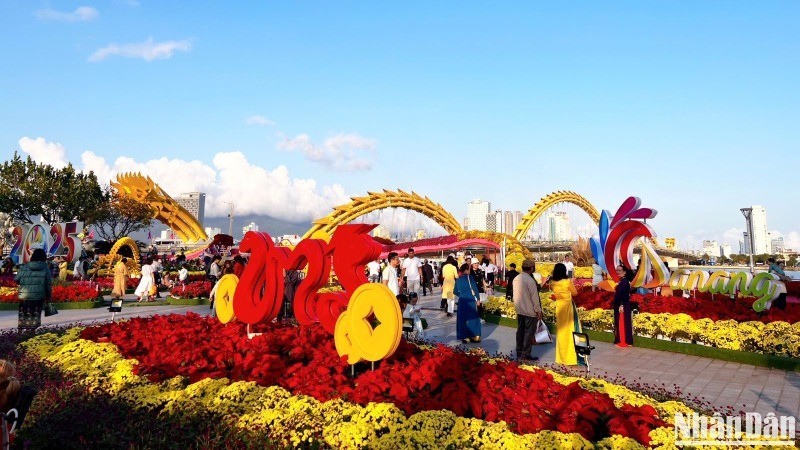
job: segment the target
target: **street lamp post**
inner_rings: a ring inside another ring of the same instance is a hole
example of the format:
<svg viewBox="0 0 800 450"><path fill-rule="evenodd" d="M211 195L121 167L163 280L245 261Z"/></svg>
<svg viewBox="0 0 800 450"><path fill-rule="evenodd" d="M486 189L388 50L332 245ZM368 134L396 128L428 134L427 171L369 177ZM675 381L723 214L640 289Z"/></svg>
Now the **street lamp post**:
<svg viewBox="0 0 800 450"><path fill-rule="evenodd" d="M233 225L235 213L235 206L233 202L223 201L221 202L227 204L228 204L230 208L228 216L229 220L229 230L228 235L232 236L233 238Z"/></svg>
<svg viewBox="0 0 800 450"><path fill-rule="evenodd" d="M750 269L751 273L754 273L754 241L752 219L752 208L741 208L740 210L744 216L746 220L748 233L749 246L750 250L749 253Z"/></svg>

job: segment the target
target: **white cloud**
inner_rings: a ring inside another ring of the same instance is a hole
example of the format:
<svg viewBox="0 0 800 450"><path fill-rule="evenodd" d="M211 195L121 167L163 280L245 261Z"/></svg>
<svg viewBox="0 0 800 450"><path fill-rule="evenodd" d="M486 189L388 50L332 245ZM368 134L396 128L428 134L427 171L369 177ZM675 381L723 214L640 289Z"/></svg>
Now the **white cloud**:
<svg viewBox="0 0 800 450"><path fill-rule="evenodd" d="M727 230L723 233L723 242L727 244L731 245L735 253L738 253L738 247L739 241L743 240L743 232L746 231L742 228L738 228L734 227Z"/></svg>
<svg viewBox="0 0 800 450"><path fill-rule="evenodd" d="M142 162L126 157L118 157L111 166L104 158L86 150L81 157L84 170L93 170L102 182L113 179L121 172L139 172L149 176L170 195L175 197L185 192L198 191L206 193L206 217L225 217L229 206L222 202L234 202L237 214L257 214L266 215L293 222L309 221L327 215L335 205L346 203L349 199L341 185L318 187L315 180L291 178L288 169L283 165L270 170L251 164L241 152L223 152L215 154L212 166L196 160L192 161L164 158Z"/></svg>
<svg viewBox="0 0 800 450"><path fill-rule="evenodd" d="M141 43L135 43L120 45L113 43L94 52L88 59L91 62L99 62L111 56L118 56L142 59L149 62L158 59L169 59L178 51L182 51L187 52L191 50L192 44L190 40L155 42L152 37Z"/></svg>
<svg viewBox="0 0 800 450"><path fill-rule="evenodd" d="M278 144L279 148L289 151L300 151L310 161L319 163L332 170L353 172L370 170L372 166L372 160L377 142L372 139L366 138L354 133L340 134L327 138L322 145L315 144L307 134L301 134L292 139L285 138Z"/></svg>
<svg viewBox="0 0 800 450"><path fill-rule="evenodd" d="M59 143L47 142L42 136L35 139L30 138L26 136L22 138L18 142L19 146L22 151L30 156L35 162L52 165L57 168L64 168L68 163L66 156L66 149Z"/></svg>
<svg viewBox="0 0 800 450"><path fill-rule="evenodd" d="M99 12L94 8L86 6L81 6L70 12L62 12L54 10L50 8L40 9L35 12L36 17L43 20L50 20L70 22L76 22L91 21L99 17Z"/></svg>
<svg viewBox="0 0 800 450"><path fill-rule="evenodd" d="M784 247L787 249L791 249L795 251L800 250L800 232L796 231L790 231L787 235L783 236L784 238Z"/></svg>
<svg viewBox="0 0 800 450"><path fill-rule="evenodd" d="M275 122L263 116L258 115L254 115L249 117L245 119L246 124L250 125L271 126L275 126L276 124Z"/></svg>

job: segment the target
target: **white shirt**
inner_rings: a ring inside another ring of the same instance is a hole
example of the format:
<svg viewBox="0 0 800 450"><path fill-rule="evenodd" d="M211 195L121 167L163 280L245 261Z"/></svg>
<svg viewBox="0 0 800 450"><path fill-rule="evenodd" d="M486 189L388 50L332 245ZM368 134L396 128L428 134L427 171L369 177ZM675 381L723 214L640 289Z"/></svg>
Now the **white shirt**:
<svg viewBox="0 0 800 450"><path fill-rule="evenodd" d="M73 276L78 277L83 275L83 261L79 261L81 260L75 262L73 269Z"/></svg>
<svg viewBox="0 0 800 450"><path fill-rule="evenodd" d="M564 264L568 273L573 272L574 270L574 264L570 261L566 262Z"/></svg>
<svg viewBox="0 0 800 450"><path fill-rule="evenodd" d="M183 282L187 280L188 276L188 270L184 267L179 270L179 281Z"/></svg>
<svg viewBox="0 0 800 450"><path fill-rule="evenodd" d="M367 267L369 271L369 275L374 276L380 275L379 274L380 268L380 264L376 261L372 261L367 264Z"/></svg>
<svg viewBox="0 0 800 450"><path fill-rule="evenodd" d="M603 281L603 272L602 268L598 263L597 265L596 263L592 265L593 271L593 282L598 283Z"/></svg>
<svg viewBox="0 0 800 450"><path fill-rule="evenodd" d="M398 279L396 271L396 268L389 265L384 269L383 274L383 280L389 289L396 297L399 293Z"/></svg>
<svg viewBox="0 0 800 450"><path fill-rule="evenodd" d="M421 305L412 305L409 302L403 312L403 318L410 319L418 318L421 311Z"/></svg>
<svg viewBox="0 0 800 450"><path fill-rule="evenodd" d="M419 258L416 257L412 258L406 258L403 262L402 267L405 271L405 275L408 281L420 280L419 268L421 267L421 263Z"/></svg>
<svg viewBox="0 0 800 450"><path fill-rule="evenodd" d="M497 271L497 265L496 267L493 263L489 263L489 264L482 266L483 271L487 274L492 273L496 273Z"/></svg>

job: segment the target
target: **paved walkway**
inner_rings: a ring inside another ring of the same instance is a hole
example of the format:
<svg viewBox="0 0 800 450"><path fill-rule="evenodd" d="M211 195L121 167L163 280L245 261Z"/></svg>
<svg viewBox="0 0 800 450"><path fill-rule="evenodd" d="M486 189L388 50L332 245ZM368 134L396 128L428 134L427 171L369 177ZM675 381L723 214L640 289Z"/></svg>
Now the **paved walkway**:
<svg viewBox="0 0 800 450"><path fill-rule="evenodd" d="M612 379L619 375L632 383L640 382L655 386L678 387L685 397L700 397L714 406L720 408L732 407L734 411L753 412L800 416L800 373L740 364L681 354L634 347L619 349L608 343L592 342L596 347L591 358L591 374ZM429 323L425 338L453 346L462 345L455 337L455 316L449 317L439 309L439 291L432 295L421 298L422 314ZM515 328L486 323L483 327L481 344L466 344L468 348L479 346L491 354L498 353L512 356L515 346ZM42 318L43 325L60 325L109 321L111 314L104 308L88 310L61 310L58 315ZM116 318L139 317L192 311L203 315L210 314L209 306L151 306L137 307L125 306ZM539 357L541 366L553 365L555 344L534 345L533 354ZM0 329L15 328L17 324L17 311L0 311Z"/></svg>

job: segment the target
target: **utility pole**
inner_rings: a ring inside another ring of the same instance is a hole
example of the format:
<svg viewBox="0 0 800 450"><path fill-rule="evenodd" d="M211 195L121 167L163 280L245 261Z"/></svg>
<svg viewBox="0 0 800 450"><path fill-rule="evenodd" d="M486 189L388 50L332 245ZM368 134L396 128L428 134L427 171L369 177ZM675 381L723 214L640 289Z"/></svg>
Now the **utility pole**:
<svg viewBox="0 0 800 450"><path fill-rule="evenodd" d="M228 204L230 209L229 210L228 216L229 220L229 224L228 235L232 237L233 237L233 225L235 214L235 206L233 202L222 201L222 203Z"/></svg>
<svg viewBox="0 0 800 450"><path fill-rule="evenodd" d="M741 208L740 210L743 214L746 220L748 232L748 238L750 250L749 255L750 268L750 272L754 274L754 252L755 254L754 243L753 229L752 218L752 207L750 208Z"/></svg>

